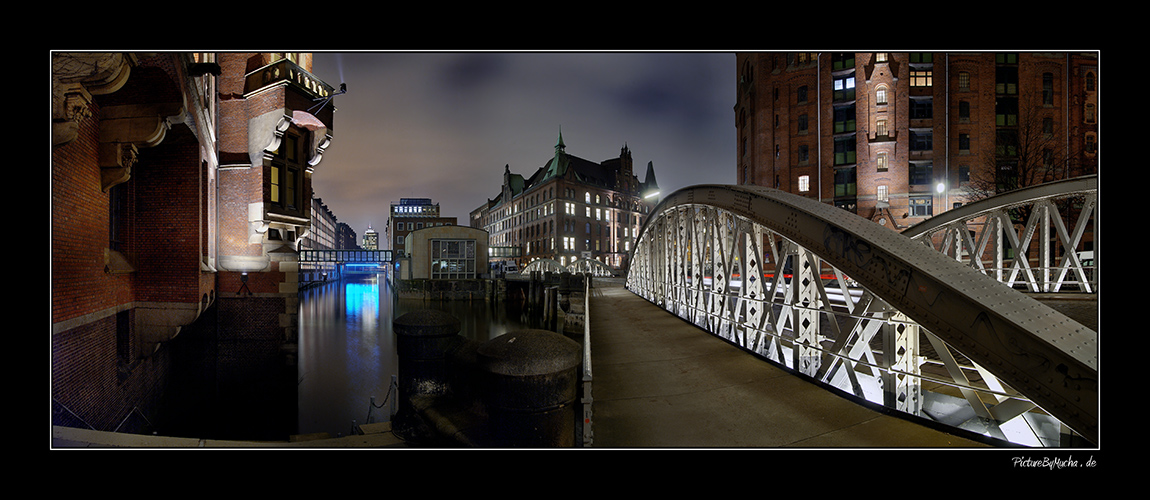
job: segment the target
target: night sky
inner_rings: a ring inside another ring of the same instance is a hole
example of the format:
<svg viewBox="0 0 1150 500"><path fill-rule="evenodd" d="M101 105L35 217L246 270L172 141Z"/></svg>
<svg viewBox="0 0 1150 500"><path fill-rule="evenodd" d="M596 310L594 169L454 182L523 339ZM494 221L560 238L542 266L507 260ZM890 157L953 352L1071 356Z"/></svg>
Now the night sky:
<svg viewBox="0 0 1150 500"><path fill-rule="evenodd" d="M690 185L709 183L733 184L735 177L735 55L729 52L633 53L601 52L462 52L452 53L430 52L317 52L312 72L335 88L345 82L348 93L336 97L333 140L313 175L313 192L361 238L369 225L382 234L390 204L402 198L430 198L439 203L442 216L455 217L465 226L470 212L500 192L505 164L512 172L528 176L550 159L560 130L568 153L597 163L618 156L624 144L631 149L636 176L643 182L648 162L653 162L659 186L665 194Z"/></svg>

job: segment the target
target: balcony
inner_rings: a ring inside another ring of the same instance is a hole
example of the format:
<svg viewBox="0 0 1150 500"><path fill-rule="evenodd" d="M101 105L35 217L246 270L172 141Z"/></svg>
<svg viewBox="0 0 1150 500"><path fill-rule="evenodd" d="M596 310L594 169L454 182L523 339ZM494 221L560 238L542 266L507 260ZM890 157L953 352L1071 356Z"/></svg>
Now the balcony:
<svg viewBox="0 0 1150 500"><path fill-rule="evenodd" d="M334 94L334 88L288 59L281 59L249 73L245 76L245 98L271 88L286 85L299 90L313 99L322 99L330 97Z"/></svg>

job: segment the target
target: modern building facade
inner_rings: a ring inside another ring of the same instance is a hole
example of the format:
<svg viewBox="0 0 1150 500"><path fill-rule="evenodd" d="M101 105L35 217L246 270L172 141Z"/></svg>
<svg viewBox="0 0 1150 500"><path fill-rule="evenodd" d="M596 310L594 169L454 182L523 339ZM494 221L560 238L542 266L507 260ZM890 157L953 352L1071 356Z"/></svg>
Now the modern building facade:
<svg viewBox="0 0 1150 500"><path fill-rule="evenodd" d="M339 225L338 218L320 198L313 196L311 202L311 226L300 243L300 250L329 250L342 248L337 246ZM302 283L316 282L339 278L339 267L333 262L300 262L300 279Z"/></svg>
<svg viewBox="0 0 1150 500"><path fill-rule="evenodd" d="M291 403L280 394L271 394L267 385L294 370L299 243L311 226L311 177L332 137L334 104L311 113L316 100L333 97L332 87L310 74L310 54L278 53L160 53L52 53L52 388L54 424L105 430L142 431L152 424L175 363L174 347L189 337L211 339L215 356L196 365L220 392L240 404L232 418L242 422L269 400Z"/></svg>
<svg viewBox="0 0 1150 500"><path fill-rule="evenodd" d="M412 251L407 245L407 236L414 231L430 227L447 226L456 226L459 220L455 217L445 217L441 215L439 203L435 203L429 198L401 198L399 203L391 203L388 224L388 233L385 237L390 243L395 257L412 256Z"/></svg>
<svg viewBox="0 0 1150 500"><path fill-rule="evenodd" d="M899 231L959 205L998 193L1043 182L1098 173L1098 53L1012 52L947 53L943 52L764 52L737 54L737 102L735 106L738 183L776 188L829 203Z"/></svg>
<svg viewBox="0 0 1150 500"><path fill-rule="evenodd" d="M511 173L509 165L505 166L501 192L470 213L470 226L488 230L492 255L496 259L513 260L521 268L537 259L552 259L565 266L579 259L594 259L615 269L625 269L629 263L629 255L640 227L658 200L659 190L652 163L648 162L645 179L641 182L633 172L632 154L628 147L623 146L618 157L601 162L593 162L567 153L561 132L552 157L528 177Z"/></svg>

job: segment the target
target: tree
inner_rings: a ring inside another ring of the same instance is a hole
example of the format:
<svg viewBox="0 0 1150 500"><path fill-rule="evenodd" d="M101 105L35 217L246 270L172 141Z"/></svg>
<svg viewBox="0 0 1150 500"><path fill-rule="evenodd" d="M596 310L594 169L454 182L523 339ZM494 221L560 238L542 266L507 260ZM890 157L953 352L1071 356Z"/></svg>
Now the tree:
<svg viewBox="0 0 1150 500"><path fill-rule="evenodd" d="M1042 108L1023 106L1020 114L1008 105L999 104L999 126L996 132L994 154L986 157L985 168L970 173L970 182L964 186L968 201L975 201L1010 191L1047 182L1071 177L1071 161L1064 134L1051 113L1045 113Z"/></svg>
<svg viewBox="0 0 1150 500"><path fill-rule="evenodd" d="M970 182L963 187L969 203L1018 189L1081 175L1080 168L1073 168L1072 156L1067 145L1066 136L1053 112L1040 106L1024 105L1020 107L1017 99L1004 98L1000 96L996 105L996 115L998 120L993 155L987 155L984 168L970 174ZM1008 208L1007 213L1015 225L1023 225L1029 220L1032 210L1030 205ZM1079 199L1064 199L1057 202L1059 213L1068 220L1077 218ZM1026 254L1029 259L1037 250L1036 245L1028 245Z"/></svg>

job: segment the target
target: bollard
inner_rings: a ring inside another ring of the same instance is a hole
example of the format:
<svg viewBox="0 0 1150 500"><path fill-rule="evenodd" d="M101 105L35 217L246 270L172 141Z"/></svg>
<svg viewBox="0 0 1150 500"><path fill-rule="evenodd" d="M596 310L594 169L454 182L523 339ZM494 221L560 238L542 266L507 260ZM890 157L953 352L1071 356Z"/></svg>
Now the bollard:
<svg viewBox="0 0 1150 500"><path fill-rule="evenodd" d="M414 425L416 412L412 403L412 398L423 396L437 396L445 394L448 389L448 377L446 353L459 341L460 321L448 313L434 310L418 310L403 315L393 320L393 329L397 339L398 375L398 408L393 421L393 427L407 428Z"/></svg>
<svg viewBox="0 0 1150 500"><path fill-rule="evenodd" d="M492 445L510 447L573 447L575 440L574 402L576 398L582 349L578 343L559 334L544 330L530 329L510 332L479 345L476 358L487 379L483 399L488 413Z"/></svg>

